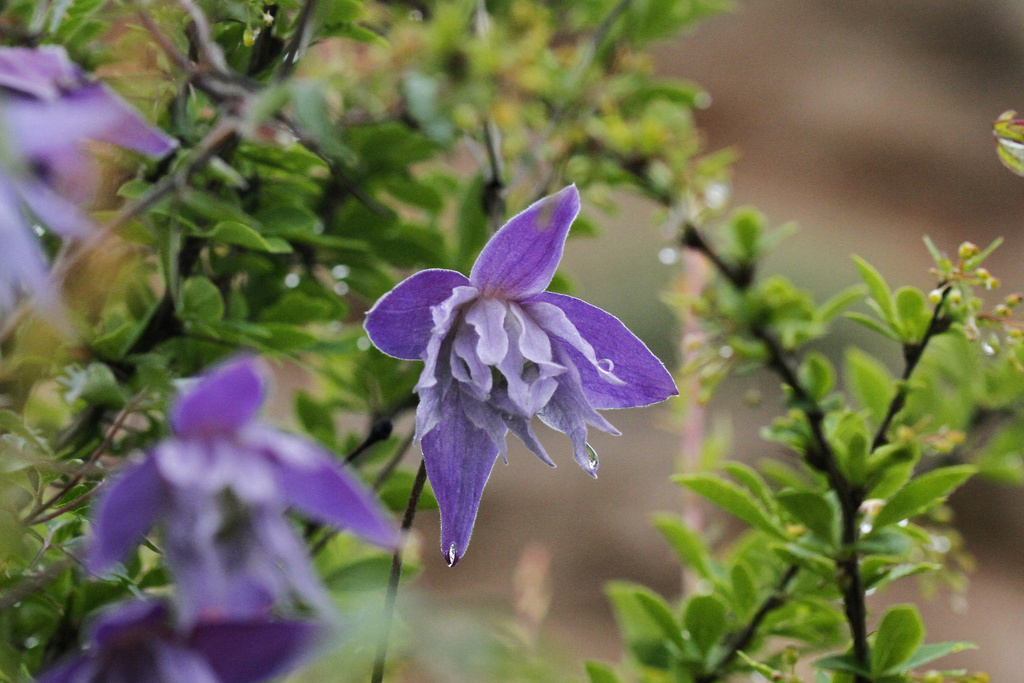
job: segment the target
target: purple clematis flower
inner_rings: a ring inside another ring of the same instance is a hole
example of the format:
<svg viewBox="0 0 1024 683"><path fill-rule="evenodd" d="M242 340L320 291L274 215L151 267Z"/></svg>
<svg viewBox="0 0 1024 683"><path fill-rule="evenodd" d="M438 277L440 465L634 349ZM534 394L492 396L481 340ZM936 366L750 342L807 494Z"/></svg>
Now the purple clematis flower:
<svg viewBox="0 0 1024 683"><path fill-rule="evenodd" d="M544 291L555 273L571 223L579 212L580 200L574 185L537 202L510 220L484 247L468 278L455 271L436 269L422 271L408 278L379 300L366 316L365 329L376 346L393 357L424 360L425 366L416 387L419 397L416 419L416 436L421 442L428 475L441 509L441 550L449 565L454 565L466 551L484 487L498 455L506 456L506 432L510 431L546 463L554 465L529 425L533 416L571 437L575 459L587 473L596 476L597 458L587 443L587 425L615 434L619 433L596 410L645 406L679 393L663 364L617 318L576 298Z"/></svg>
<svg viewBox="0 0 1024 683"><path fill-rule="evenodd" d="M393 550L401 539L393 521L382 512L375 498L320 447L307 440L272 429L254 419L264 399L265 382L254 359L242 358L209 372L178 400L169 416L174 436L157 445L143 462L130 466L114 479L96 506L88 564L91 571L101 574L125 556L157 522L162 525L165 555L178 583L179 612L187 624L211 615L236 618L264 614L282 597L296 597L327 615L331 610L329 600L310 565L306 549L293 532L283 512L290 506L318 521L351 530L369 542Z"/></svg>
<svg viewBox="0 0 1024 683"><path fill-rule="evenodd" d="M0 313L12 308L19 294L34 294L44 308L54 308L54 293L47 287L45 262L30 227L38 221L64 238L80 236L92 226L89 218L79 207L91 198L98 173L84 146L87 141L107 142L154 157L163 157L175 148L178 142L150 125L138 112L102 83L90 81L59 46L46 46L38 48L0 47L0 136L3 152L0 167L0 253L6 254L0 269Z"/></svg>
<svg viewBox="0 0 1024 683"><path fill-rule="evenodd" d="M38 683L227 683L257 683L283 674L293 669L306 658L328 630L316 622L260 619L201 621L184 631L177 630L169 622L167 605L160 601L140 600L119 604L107 610L91 625L88 649L81 655L57 665L38 678Z"/></svg>

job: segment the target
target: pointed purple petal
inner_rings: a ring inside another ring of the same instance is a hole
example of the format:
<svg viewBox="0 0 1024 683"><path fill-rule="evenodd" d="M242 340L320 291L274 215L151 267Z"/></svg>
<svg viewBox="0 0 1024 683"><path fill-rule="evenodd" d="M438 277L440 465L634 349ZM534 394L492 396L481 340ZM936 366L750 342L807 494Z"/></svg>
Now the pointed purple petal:
<svg viewBox="0 0 1024 683"><path fill-rule="evenodd" d="M266 386L257 361L252 358L244 357L206 372L191 388L180 396L174 405L171 416L172 429L177 436L186 438L217 434L229 434L237 431L253 419L263 403Z"/></svg>
<svg viewBox="0 0 1024 683"><path fill-rule="evenodd" d="M470 280L485 296L495 294L508 299L522 299L542 292L549 284L559 263L570 226L580 209L580 198L574 184L557 193L538 201L511 219L485 245L470 274Z"/></svg>
<svg viewBox="0 0 1024 683"><path fill-rule="evenodd" d="M221 683L256 683L282 675L295 668L311 653L326 634L326 629L323 625L311 622L287 621L225 621L198 624L193 631L189 643L194 650L203 654Z"/></svg>
<svg viewBox="0 0 1024 683"><path fill-rule="evenodd" d="M98 501L92 523L92 537L87 565L92 573L101 574L123 559L152 527L166 500L166 489L153 457L148 457L140 464L130 465L114 479Z"/></svg>
<svg viewBox="0 0 1024 683"><path fill-rule="evenodd" d="M454 289L469 285L469 280L463 275L455 271L439 269L428 269L415 274L402 282L376 302L367 314L364 326L371 340L378 349L391 356L410 360L421 359L426 348L435 324L431 310L451 297Z"/></svg>
<svg viewBox="0 0 1024 683"><path fill-rule="evenodd" d="M3 110L5 128L17 134L14 140L17 150L29 158L43 160L70 147L77 147L87 140L107 142L154 157L162 157L177 147L178 142L150 124L130 105L102 84L97 83L88 85L52 101L19 100L8 103Z"/></svg>
<svg viewBox="0 0 1024 683"><path fill-rule="evenodd" d="M562 310L583 339L591 345L599 362L607 360L612 362L611 372L625 383L620 386L610 383L603 378L600 371L571 343L561 345L579 370L583 389L592 406L598 409L638 407L656 403L679 394L674 381L664 366L624 324L609 313L573 297L545 292L530 300L553 304Z"/></svg>
<svg viewBox="0 0 1024 683"><path fill-rule="evenodd" d="M488 433L478 427L465 415L460 392L454 388L444 397L441 408L443 415L441 422L422 439L422 446L427 473L440 508L441 524L441 550L447 563L452 567L464 554L469 542L483 490L498 455L498 449Z"/></svg>
<svg viewBox="0 0 1024 683"><path fill-rule="evenodd" d="M292 456L287 460L279 459L275 468L275 475L279 489L286 502L318 521L351 531L373 544L393 550L401 544L401 535L392 519L385 513L376 498L350 474L346 472L325 453L300 439L291 439L293 454L302 448L309 453L301 462Z"/></svg>

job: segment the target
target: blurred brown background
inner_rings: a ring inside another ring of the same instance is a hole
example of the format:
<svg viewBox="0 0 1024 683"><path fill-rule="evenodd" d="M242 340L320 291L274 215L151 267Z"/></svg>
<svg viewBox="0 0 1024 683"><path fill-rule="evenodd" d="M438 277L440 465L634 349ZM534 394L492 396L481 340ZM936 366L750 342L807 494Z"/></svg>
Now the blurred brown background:
<svg viewBox="0 0 1024 683"><path fill-rule="evenodd" d="M710 150L734 145L742 155L734 170L733 203L757 205L775 225L794 219L801 231L781 248L770 264L822 298L858 279L849 254L858 253L876 265L891 283L930 287L929 259L920 237L926 233L950 253L965 239L983 245L1001 234L1007 241L990 263L1008 291L1024 290L1024 181L1002 168L995 155L990 123L1005 109L1024 109L1024 3L1019 0L753 0L737 4L736 12L705 21L693 35L659 50L659 68L668 75L696 80L712 94L711 106L698 116ZM513 573L524 555L535 558L538 547L549 554L553 597L542 637L564 643L568 654L611 660L619 657L618 637L601 586L617 577L640 581L671 597L679 591L678 567L648 520L652 511L678 509L681 495L666 477L673 471L679 442L667 410L656 408L609 414L624 436L595 435L593 442L603 461L597 482L573 465L567 440L543 430L558 469L551 470L516 444L507 467L498 464L485 493L473 541L463 562L449 571L436 551L437 515L423 514L417 521L427 571L421 583L437 600L454 607L509 610L513 603ZM987 670L995 682L1019 682L1024 628L1024 490L974 482L954 497L957 517L978 563L964 603L948 595L921 599L913 579L873 599L877 603L913 600L923 604L930 640L974 640L982 649L943 660L942 665ZM600 240L571 242L563 266L578 279L582 296L620 316L661 354L672 351L672 319L656 298L680 269L658 262L664 238L639 205L630 205ZM736 400L753 381L769 396L777 390L774 381L735 380L711 407L711 416L732 415L735 456L754 460L774 448L758 440L757 429L769 416L770 405L755 413Z"/></svg>

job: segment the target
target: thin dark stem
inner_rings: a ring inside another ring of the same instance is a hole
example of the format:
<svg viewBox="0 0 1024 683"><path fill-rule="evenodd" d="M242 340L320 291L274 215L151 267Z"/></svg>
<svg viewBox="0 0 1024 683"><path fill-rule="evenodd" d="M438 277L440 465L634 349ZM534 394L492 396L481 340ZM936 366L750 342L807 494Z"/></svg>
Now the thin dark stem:
<svg viewBox="0 0 1024 683"><path fill-rule="evenodd" d="M306 0L303 5L297 18L294 32L285 50L281 65L275 77L278 82L286 80L294 71L298 61L308 45L311 31L310 31L318 0Z"/></svg>
<svg viewBox="0 0 1024 683"><path fill-rule="evenodd" d="M394 455L385 465L380 471L375 479L372 487L374 491L379 491L390 477L392 473L401 461L412 444L415 436L415 432L411 432L403 441L399 446Z"/></svg>
<svg viewBox="0 0 1024 683"><path fill-rule="evenodd" d="M370 683L381 683L383 679L391 628L401 573L403 548L399 548L393 555L390 575L385 600L382 630ZM411 528L422 491L426 482L426 472L425 461L421 461L420 466L413 484L402 522L403 533Z"/></svg>
<svg viewBox="0 0 1024 683"><path fill-rule="evenodd" d="M92 469L103 453L108 449L117 433L132 410L134 410L135 402L132 402L119 413L105 435L103 440L93 451L88 459L69 479L60 489L44 502L40 503L27 514L23 523L30 526L54 518L49 516L45 520L39 516L71 491Z"/></svg>
<svg viewBox="0 0 1024 683"><path fill-rule="evenodd" d="M386 417L374 421L363 441L345 457L344 462L351 465L369 450L373 445L390 438L393 430L393 424L392 419Z"/></svg>
<svg viewBox="0 0 1024 683"><path fill-rule="evenodd" d="M872 451L888 443L888 431L894 418L905 405L909 390L908 381L923 355L925 349L932 338L943 331L948 327L948 322L942 315L944 304L951 288L945 283L941 283L941 300L936 304L928 327L921 341L914 344L905 344L904 349L905 366L897 392L889 404L887 411L874 437L872 444Z"/></svg>
<svg viewBox="0 0 1024 683"><path fill-rule="evenodd" d="M745 650L755 636L760 625L769 614L787 601L787 590L799 571L799 566L791 565L781 577L771 593L765 600L751 619L742 630L738 632L729 640L727 649L710 672L697 678L695 683L713 683L723 676L740 651Z"/></svg>
<svg viewBox="0 0 1024 683"><path fill-rule="evenodd" d="M754 324L749 332L765 346L769 356L767 366L777 374L791 391L794 404L806 415L814 439L805 456L807 465L824 473L830 486L835 492L841 508L842 548L835 560L837 581L843 595L844 611L851 633L854 657L865 669L869 668L870 650L867 638L867 613L864 587L857 553L855 547L859 537L858 517L864 494L862 487L851 484L840 467L837 457L825 435L824 426L825 412L817 401L802 386L785 350L766 325ZM731 264L719 254L694 225L688 223L683 229L682 244L703 254L732 285L743 292L753 283L754 269L750 264ZM855 675L854 683L869 683L863 676Z"/></svg>

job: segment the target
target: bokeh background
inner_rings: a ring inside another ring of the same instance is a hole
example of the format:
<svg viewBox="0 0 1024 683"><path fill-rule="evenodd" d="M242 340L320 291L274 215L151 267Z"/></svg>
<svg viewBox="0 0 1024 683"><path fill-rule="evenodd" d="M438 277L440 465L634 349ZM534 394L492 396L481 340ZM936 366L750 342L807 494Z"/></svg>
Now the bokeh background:
<svg viewBox="0 0 1024 683"><path fill-rule="evenodd" d="M732 190L733 203L757 205L775 225L795 220L800 231L780 248L769 265L823 298L858 279L849 254L857 253L876 265L892 284L930 288L929 258L920 238L926 234L950 253L965 239L983 246L999 235L1007 240L989 263L1008 291L1024 290L1024 181L1002 168L995 155L990 123L1005 109L1024 108L1024 1L1010 0L750 0L704 23L691 35L658 49L658 69L666 75L695 80L711 94L710 106L697 117L710 149L735 147L739 154ZM680 571L668 548L648 522L652 511L681 509L681 492L667 480L679 460L678 420L664 407L610 414L623 436L594 435L593 443L601 457L600 479L593 481L572 464L567 440L546 432L548 448L560 465L552 471L520 447L511 448L509 467L498 464L487 487L470 550L455 570L445 567L436 549L437 513L423 513L416 521L425 569L419 585L433 603L460 610L511 614L525 585L536 588L549 579L551 601L538 636L544 645L570 661L584 657L616 661L620 651L612 613L601 589L610 579L638 580L671 597L680 591ZM874 605L912 600L922 603L931 640L974 640L982 649L949 657L945 665L988 671L996 682L1020 681L1020 654L1024 639L1024 490L975 481L956 494L951 503L977 564L965 596L942 593L923 599L913 579L872 598ZM621 317L662 356L671 359L678 332L659 296L681 273L681 263L664 264L666 239L641 202L627 201L620 216L609 219L603 239L571 242L562 266L575 277L581 295ZM754 461L777 450L757 438L757 430L770 416L778 384L765 376L730 381L708 409L708 423L731 422L734 457ZM871 342L850 323L840 323L841 340L829 351L838 356L842 344ZM708 532L728 539L729 522L710 514ZM749 408L739 399L754 387L767 398L760 408ZM896 349L870 348L899 367Z"/></svg>

